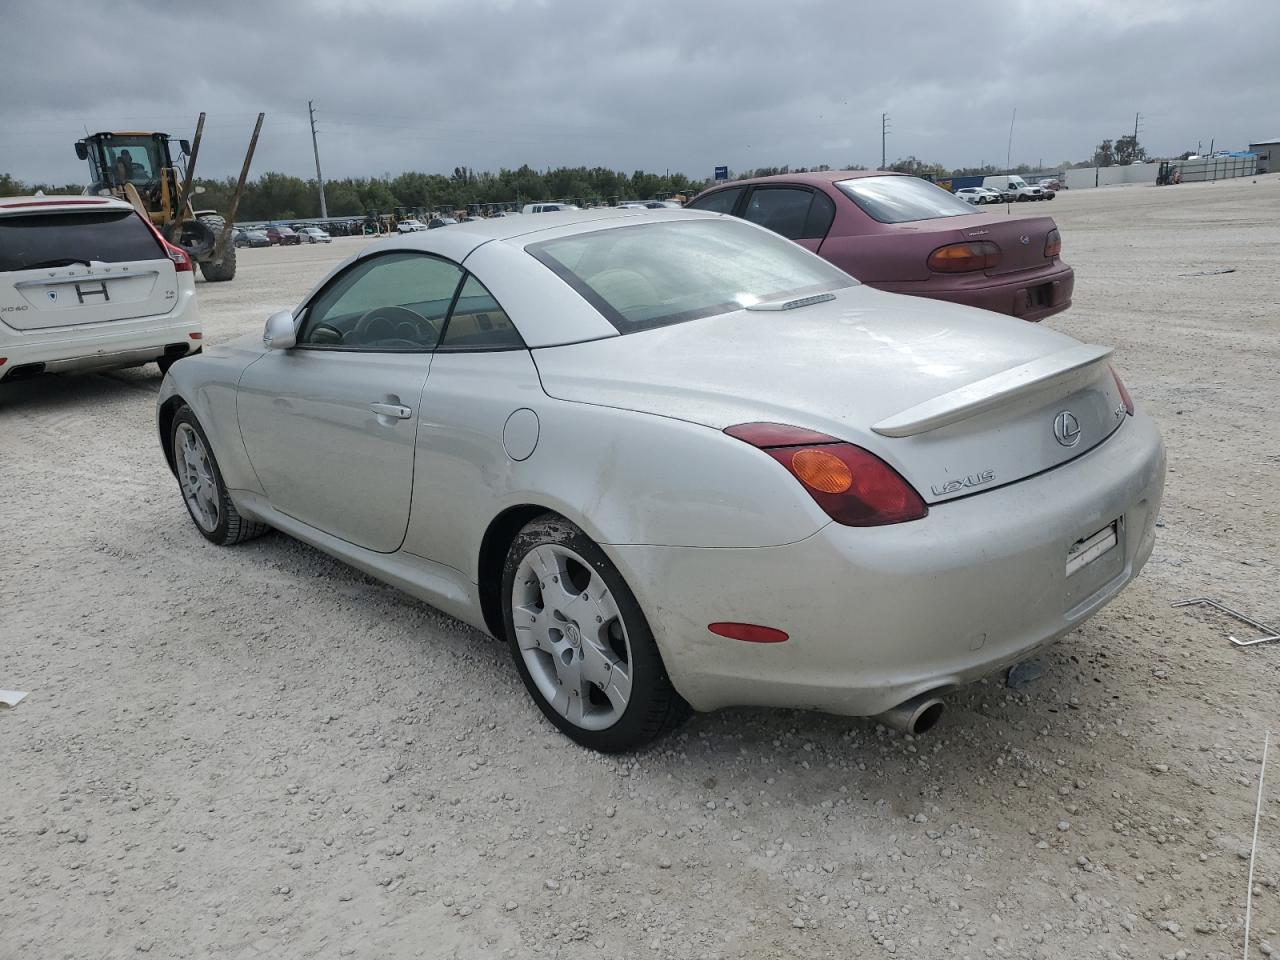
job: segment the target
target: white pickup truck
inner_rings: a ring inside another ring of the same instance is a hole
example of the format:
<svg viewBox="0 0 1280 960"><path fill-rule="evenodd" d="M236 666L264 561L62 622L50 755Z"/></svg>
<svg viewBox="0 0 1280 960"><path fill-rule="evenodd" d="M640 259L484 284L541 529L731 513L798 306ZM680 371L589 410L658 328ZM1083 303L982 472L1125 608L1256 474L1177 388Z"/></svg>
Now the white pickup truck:
<svg viewBox="0 0 1280 960"><path fill-rule="evenodd" d="M983 178L982 186L999 192L1006 196L1012 195L1017 202L1037 200L1054 200L1054 192L1037 186L1030 185L1019 175L1001 175Z"/></svg>

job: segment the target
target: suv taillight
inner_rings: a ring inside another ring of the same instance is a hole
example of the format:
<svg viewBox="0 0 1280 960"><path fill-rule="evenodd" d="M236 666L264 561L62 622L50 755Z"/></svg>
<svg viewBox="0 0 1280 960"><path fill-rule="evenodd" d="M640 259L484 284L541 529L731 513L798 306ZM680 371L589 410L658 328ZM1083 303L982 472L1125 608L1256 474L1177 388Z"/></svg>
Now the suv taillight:
<svg viewBox="0 0 1280 960"><path fill-rule="evenodd" d="M726 434L758 448L776 460L793 475L829 517L842 525L859 527L892 524L918 519L927 515L927 507L917 492L889 465L863 448L811 430L776 423L744 423L724 428Z"/></svg>
<svg viewBox="0 0 1280 960"><path fill-rule="evenodd" d="M174 263L176 272L193 272L193 265L190 256L182 249L162 239L168 256Z"/></svg>
<svg viewBox="0 0 1280 960"><path fill-rule="evenodd" d="M1000 263L1000 249L995 243L987 241L949 244L936 249L929 255L927 263L930 269L937 272L964 272L994 268Z"/></svg>
<svg viewBox="0 0 1280 960"><path fill-rule="evenodd" d="M1060 255L1062 244L1060 234L1057 228L1053 228L1047 233L1044 251L1045 257L1051 259Z"/></svg>
<svg viewBox="0 0 1280 960"><path fill-rule="evenodd" d="M175 272L193 272L193 264L191 258L184 250L168 241L148 218L138 215L145 222L161 245L166 255L174 264Z"/></svg>

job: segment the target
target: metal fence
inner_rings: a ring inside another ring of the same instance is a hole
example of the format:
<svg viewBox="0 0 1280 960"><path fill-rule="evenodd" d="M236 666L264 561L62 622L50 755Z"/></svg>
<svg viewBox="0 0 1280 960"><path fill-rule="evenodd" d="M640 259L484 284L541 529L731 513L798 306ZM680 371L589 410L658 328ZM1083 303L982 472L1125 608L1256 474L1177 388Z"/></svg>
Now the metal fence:
<svg viewBox="0 0 1280 960"><path fill-rule="evenodd" d="M1180 160L1170 162L1180 170L1182 182L1201 182L1250 176L1257 172L1257 154L1244 154L1230 156L1197 158L1192 160Z"/></svg>

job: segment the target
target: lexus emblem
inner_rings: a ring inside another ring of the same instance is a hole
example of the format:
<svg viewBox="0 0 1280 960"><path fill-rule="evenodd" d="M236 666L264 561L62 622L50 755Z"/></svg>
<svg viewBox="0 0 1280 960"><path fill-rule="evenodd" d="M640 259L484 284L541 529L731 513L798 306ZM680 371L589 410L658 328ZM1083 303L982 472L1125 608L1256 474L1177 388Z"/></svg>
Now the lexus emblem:
<svg viewBox="0 0 1280 960"><path fill-rule="evenodd" d="M1055 418L1053 428L1055 437L1060 444L1067 447L1072 447L1079 442L1081 435L1081 429L1076 416L1069 411L1062 411Z"/></svg>

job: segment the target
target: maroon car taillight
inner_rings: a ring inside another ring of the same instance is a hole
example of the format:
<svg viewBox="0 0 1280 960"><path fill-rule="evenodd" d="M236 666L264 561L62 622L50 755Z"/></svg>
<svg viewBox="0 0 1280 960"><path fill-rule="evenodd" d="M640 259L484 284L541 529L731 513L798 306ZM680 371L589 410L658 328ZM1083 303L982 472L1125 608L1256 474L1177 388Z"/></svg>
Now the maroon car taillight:
<svg viewBox="0 0 1280 960"><path fill-rule="evenodd" d="M1047 233L1044 251L1045 257L1051 259L1059 256L1061 251L1062 244L1060 234L1057 228L1053 228Z"/></svg>
<svg viewBox="0 0 1280 960"><path fill-rule="evenodd" d="M775 423L744 423L724 428L726 434L758 448L777 461L793 475L829 517L842 525L859 527L885 525L919 519L927 515L927 506L917 492L888 464L863 448L811 430Z"/></svg>
<svg viewBox="0 0 1280 960"><path fill-rule="evenodd" d="M930 269L936 272L952 273L965 272L988 269L998 266L1000 259L1000 249L995 243L988 241L947 244L934 250L929 256L927 262Z"/></svg>
<svg viewBox="0 0 1280 960"><path fill-rule="evenodd" d="M1108 365L1111 371L1127 414L1131 416L1134 414L1135 408L1133 401L1114 366L1115 365Z"/></svg>

